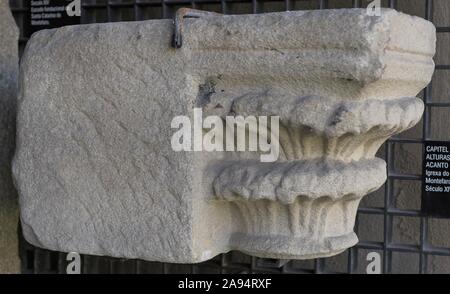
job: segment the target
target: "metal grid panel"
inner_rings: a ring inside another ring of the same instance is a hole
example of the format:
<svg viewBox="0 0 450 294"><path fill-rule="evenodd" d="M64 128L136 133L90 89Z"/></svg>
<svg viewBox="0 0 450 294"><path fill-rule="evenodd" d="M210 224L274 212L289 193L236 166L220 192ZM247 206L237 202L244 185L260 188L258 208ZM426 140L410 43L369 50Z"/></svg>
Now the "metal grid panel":
<svg viewBox="0 0 450 294"><path fill-rule="evenodd" d="M357 232L365 229L359 220L364 216L382 217L383 235L380 241L361 241L355 246L333 259L320 259L305 261L263 259L249 256L236 252L220 255L204 263L193 265L184 265L100 257L86 255L82 256L82 273L319 273L332 273L336 272L351 273L364 272L360 265L361 261L365 261L365 253L373 250L383 254L383 273L391 273L396 261L395 254L410 253L420 256L416 267L417 273L428 273L428 256L450 256L450 247L436 247L431 245L428 238L429 226L429 219L416 209L398 209L394 202L394 183L398 181L414 181L420 184L421 175L417 174L397 172L395 168L395 147L404 144L421 144L431 138L431 122L433 110L437 108L447 111L450 106L450 97L442 97L444 101L432 101L430 84L423 92L423 99L425 103L425 111L422 124L422 138L402 136L390 139L383 146L379 154L386 160L388 168L388 179L384 187L384 204L374 207L360 207L355 226ZM344 2L347 7L366 7L370 0L163 0L82 0L82 23L125 21L166 18L171 18L176 10L181 7L188 7L219 12L226 14L257 13L275 11L334 8L338 1L341 6ZM65 253L53 252L33 247L22 239L20 246L20 253L22 260L22 272L27 273L64 273L66 265ZM395 217L409 217L421 223L418 244L397 243L393 238L393 222ZM27 0L10 0L14 15L22 32L24 27L24 16L27 11ZM432 21L433 13L433 0L422 0L424 7L424 17ZM397 3L404 0L386 0L382 2L384 7L398 8ZM436 64L436 71L450 71L450 64ZM437 27L437 34L450 33L450 27ZM20 39L21 51L28 39L22 34ZM329 264L345 264L344 269L336 270ZM450 273L450 267L445 270Z"/></svg>

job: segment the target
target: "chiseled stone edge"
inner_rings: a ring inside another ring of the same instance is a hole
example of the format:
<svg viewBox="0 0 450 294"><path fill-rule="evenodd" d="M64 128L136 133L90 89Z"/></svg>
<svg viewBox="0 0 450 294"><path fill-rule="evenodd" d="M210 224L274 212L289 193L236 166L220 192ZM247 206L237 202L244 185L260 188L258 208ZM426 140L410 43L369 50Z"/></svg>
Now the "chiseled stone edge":
<svg viewBox="0 0 450 294"><path fill-rule="evenodd" d="M347 134L364 135L375 128L379 131L380 138L407 130L419 122L424 110L424 104L421 99L414 97L408 97L396 99L382 100L368 99L370 100L356 101L337 100L316 96L296 97L269 95L265 93L250 93L236 99L233 103L230 111L237 115L280 116L280 124L292 129L307 127L313 132L328 138L340 137Z"/></svg>
<svg viewBox="0 0 450 294"><path fill-rule="evenodd" d="M213 72L221 71L225 74L236 75L289 76L293 78L298 73L303 78L328 78L358 81L363 86L381 80L409 83L409 88L415 83L414 89L423 88L429 81L429 76L434 72L434 63L432 58L435 53L436 38L434 25L425 19L405 14L392 9L382 9L381 16L368 16L366 9L340 9L280 12L254 15L226 15L219 17L206 17L198 19L186 19L185 32L185 47L180 49L195 61L190 69L200 75L207 75ZM250 54L278 61L271 63L271 68L266 68L260 63L253 63L245 57ZM229 68L216 69L229 59L235 59L237 64ZM210 26L207 34L196 34L203 26ZM358 57L359 63L348 62ZM419 38L410 39L410 35L418 35ZM261 31L260 27L268 28ZM406 97L411 93L404 93Z"/></svg>
<svg viewBox="0 0 450 294"><path fill-rule="evenodd" d="M386 178L386 165L383 159L374 158L346 163L338 160L322 159L265 163L254 161L243 161L232 163L221 172L214 182L214 190L217 198L232 201L255 201L265 199L279 202L283 204L292 204L298 196L313 199L323 197L328 198L332 201L346 197L359 198L379 188L384 182Z"/></svg>

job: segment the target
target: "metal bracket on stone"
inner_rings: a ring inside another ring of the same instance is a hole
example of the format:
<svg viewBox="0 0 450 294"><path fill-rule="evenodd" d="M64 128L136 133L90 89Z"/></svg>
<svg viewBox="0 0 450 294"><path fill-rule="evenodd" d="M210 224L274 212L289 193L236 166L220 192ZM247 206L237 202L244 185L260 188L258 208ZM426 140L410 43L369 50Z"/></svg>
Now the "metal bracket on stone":
<svg viewBox="0 0 450 294"><path fill-rule="evenodd" d="M172 43L172 47L176 48L181 48L183 40L182 41L183 26L183 22L184 18L198 18L206 16L218 16L223 15L219 13L200 10L188 8L181 8L177 10L177 11L174 18L174 33Z"/></svg>

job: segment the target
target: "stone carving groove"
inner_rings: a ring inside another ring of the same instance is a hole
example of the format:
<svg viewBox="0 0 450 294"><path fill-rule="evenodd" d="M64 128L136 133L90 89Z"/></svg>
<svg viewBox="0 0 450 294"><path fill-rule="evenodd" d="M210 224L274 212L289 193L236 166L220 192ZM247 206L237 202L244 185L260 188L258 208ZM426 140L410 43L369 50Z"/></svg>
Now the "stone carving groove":
<svg viewBox="0 0 450 294"><path fill-rule="evenodd" d="M216 16L185 20L182 48L171 49L172 26L169 20L67 27L35 34L31 39L22 61L18 140L14 166L15 179L21 198L21 218L25 236L32 244L55 250L180 263L200 262L223 252L238 250L261 257L302 259L335 255L358 241L353 229L357 207L362 197L382 186L386 178L386 163L374 155L386 139L417 124L423 112L423 102L415 97L429 82L434 69L435 27L427 21L386 9L380 17L368 16L363 8L319 11L275 13L239 16ZM260 152L175 152L171 147L171 120L179 114L194 118L193 107L201 107L204 116L280 116L280 156L276 162L260 162ZM36 75L37 68L47 68L47 72Z"/></svg>
<svg viewBox="0 0 450 294"><path fill-rule="evenodd" d="M334 255L356 243L358 239L353 232L354 218L359 202L363 196L377 189L384 183L386 176L386 167L384 161L373 157L382 143L389 137L410 128L417 123L423 112L423 101L414 97L389 100L337 101L317 96L297 97L270 96L265 93L253 95L249 93L234 100L231 110L233 114L246 116L251 115L280 116L280 133L279 137L281 153L279 162L271 163L262 163L257 160L249 161L237 161L224 169L214 181L214 191L218 198L233 202L232 206L242 219L244 232L239 232L233 235L232 242L237 249L253 254L265 256L284 258L304 258L310 256ZM266 244L263 248L250 249L256 244Z"/></svg>

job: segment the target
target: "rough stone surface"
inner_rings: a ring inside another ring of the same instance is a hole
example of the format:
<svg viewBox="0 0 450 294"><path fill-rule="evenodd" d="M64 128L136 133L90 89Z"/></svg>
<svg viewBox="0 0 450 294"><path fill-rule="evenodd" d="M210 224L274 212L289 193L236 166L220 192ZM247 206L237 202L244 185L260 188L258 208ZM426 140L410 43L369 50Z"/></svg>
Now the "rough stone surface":
<svg viewBox="0 0 450 294"><path fill-rule="evenodd" d="M55 250L173 262L199 262L233 249L264 257L301 259L334 255L355 244L358 240L353 231L356 209L361 198L382 185L386 177L385 163L374 157L377 149L388 137L412 127L420 120L424 104L415 97L430 80L434 69L435 29L429 21L384 9L380 17L369 17L364 9L339 10L275 13L260 15L210 17L186 20L182 49L171 49L172 23L167 20L68 27L36 33L28 44L21 67L17 149L14 164L14 174L21 201L21 219L26 239L34 245ZM174 130L169 127L175 115L193 116L193 106L202 106L205 115L280 115L280 144L283 151L277 163L260 163L257 152L174 152L169 144Z"/></svg>
<svg viewBox="0 0 450 294"><path fill-rule="evenodd" d="M18 239L17 226L19 221L19 217L17 199L17 194L12 183L11 168L11 162L14 151L15 129L15 118L17 91L18 67L18 44L19 32L15 22L11 14L7 0L0 0L0 273L17 273L20 268L20 262L18 256Z"/></svg>
<svg viewBox="0 0 450 294"><path fill-rule="evenodd" d="M422 174L422 144L395 144L393 152L395 161L394 165L397 173L408 174ZM391 197L395 207L402 209L421 210L421 186L420 181L395 181ZM395 217L393 221L393 242L405 244L420 245L421 227L420 219L413 217ZM430 218L428 222L428 236L426 241L433 246L450 248L450 219L444 219ZM450 136L449 127L450 123L449 108L439 108L433 107L431 111L432 118L429 123L431 139L442 140L449 140ZM450 99L450 71L444 70L437 70L434 74L430 94L432 101L449 103ZM383 219L367 215L360 215L359 236L361 240L383 241ZM418 273L419 265L419 257L414 253L393 253L392 273ZM435 0L432 17L435 26L450 26L450 1L442 0ZM445 33L437 34L436 54L434 59L436 64L450 64L450 35ZM450 273L450 258L446 256L429 255L427 259L427 273ZM409 14L425 17L424 4L422 0L409 0L407 1L397 1L399 9ZM363 199L362 204L367 207L379 207L384 205L384 191L381 190ZM400 136L406 138L423 138L423 125L420 123ZM336 268L346 268L346 262L345 257ZM366 261L360 269L365 272Z"/></svg>

